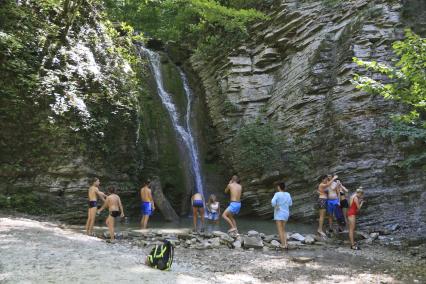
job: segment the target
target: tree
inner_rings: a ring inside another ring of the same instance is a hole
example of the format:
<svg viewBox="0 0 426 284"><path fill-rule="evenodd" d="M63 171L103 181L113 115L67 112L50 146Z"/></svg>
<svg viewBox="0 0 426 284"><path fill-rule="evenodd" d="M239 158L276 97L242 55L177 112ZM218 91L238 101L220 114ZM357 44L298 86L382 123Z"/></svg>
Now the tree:
<svg viewBox="0 0 426 284"><path fill-rule="evenodd" d="M375 74L379 73L385 77L384 79L374 79L372 75L362 75L356 74L353 81L357 88L369 93L382 95L385 99L389 99L397 101L403 104L406 108L405 112L391 115L394 121L394 125L383 133L398 137L406 137L416 144L420 144L419 150L408 157L403 165L408 166L423 164L426 160L426 51L426 38L422 38L414 33L410 30L405 30L405 40L394 42L392 46L394 53L398 56L398 60L394 66L376 62L375 61L369 62L361 60L357 58L353 58L354 62Z"/></svg>
<svg viewBox="0 0 426 284"><path fill-rule="evenodd" d="M135 29L143 32L148 36L165 41L175 41L191 50L196 50L204 55L216 55L212 53L222 52L233 47L236 43L240 42L248 37L247 26L254 21L265 18L264 14L254 9L238 9L221 5L219 1L211 0L160 0L156 1L150 0L145 1L135 0L130 0L123 3L111 0L104 0L105 4L110 17L114 20L119 21L124 21L130 23Z"/></svg>

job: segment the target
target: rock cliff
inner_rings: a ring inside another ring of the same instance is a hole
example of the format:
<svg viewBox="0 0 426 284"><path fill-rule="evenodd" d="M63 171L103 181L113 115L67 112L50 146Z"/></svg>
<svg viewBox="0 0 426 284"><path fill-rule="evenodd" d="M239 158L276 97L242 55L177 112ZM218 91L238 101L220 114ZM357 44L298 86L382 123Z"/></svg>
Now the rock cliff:
<svg viewBox="0 0 426 284"><path fill-rule="evenodd" d="M403 36L404 20L401 15L410 10L405 6L417 1L299 1L287 0L272 9L269 20L254 25L251 30L251 40L227 54L206 62L195 57L191 57L191 65L198 74L204 90L209 114L220 137L216 147L221 149L222 159L243 177L245 210L267 217L272 215L270 200L273 194L272 182L281 178L286 180L294 200L292 219L312 220L316 214L315 199L316 180L322 173L337 173L344 184L352 190L361 185L367 190L367 205L360 219L362 224L368 226L382 226L399 223L401 230L424 235L426 214L424 206L426 181L424 169L402 169L398 164L412 145L407 141L396 141L383 137L379 132L390 125L389 114L402 108L389 101L357 91L351 82L354 72L362 72L352 61L353 56L364 59L389 62L393 59L390 44ZM276 155L279 159L270 159L269 165L260 173L254 168L240 167L240 161L234 158L243 156L234 140L242 126L255 121L272 126L273 134L280 142Z"/></svg>

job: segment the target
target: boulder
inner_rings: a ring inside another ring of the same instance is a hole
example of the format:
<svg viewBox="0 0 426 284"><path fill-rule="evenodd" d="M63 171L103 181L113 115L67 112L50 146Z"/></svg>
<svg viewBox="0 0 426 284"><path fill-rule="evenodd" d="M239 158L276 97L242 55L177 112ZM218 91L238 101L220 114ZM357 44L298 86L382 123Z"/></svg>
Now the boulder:
<svg viewBox="0 0 426 284"><path fill-rule="evenodd" d="M271 246L276 248L280 247L281 244L279 244L281 243L275 240L273 240L270 242Z"/></svg>
<svg viewBox="0 0 426 284"><path fill-rule="evenodd" d="M276 235L267 235L263 238L264 240L264 241L269 243L273 240L279 240L279 237Z"/></svg>
<svg viewBox="0 0 426 284"><path fill-rule="evenodd" d="M376 239L378 238L379 234L378 232L372 232L374 233L370 233L370 235L369 235L371 239L375 240Z"/></svg>
<svg viewBox="0 0 426 284"><path fill-rule="evenodd" d="M237 249L241 248L242 246L241 241L237 240L236 241L232 243L233 247Z"/></svg>
<svg viewBox="0 0 426 284"><path fill-rule="evenodd" d="M304 238L301 234L297 233L293 233L290 237L290 239L291 239L302 242L305 240L305 236Z"/></svg>
<svg viewBox="0 0 426 284"><path fill-rule="evenodd" d="M304 241L301 241L305 244L314 244L316 240L315 241L315 236L313 235L306 235Z"/></svg>
<svg viewBox="0 0 426 284"><path fill-rule="evenodd" d="M209 240L210 244L211 244L212 248L216 248L220 247L221 243L221 239L218 237L214 238L213 238Z"/></svg>
<svg viewBox="0 0 426 284"><path fill-rule="evenodd" d="M256 230L251 230L249 231L248 231L247 235L250 237L258 237L259 236L259 232L255 231Z"/></svg>
<svg viewBox="0 0 426 284"><path fill-rule="evenodd" d="M254 237L244 236L243 239L243 247L247 249L252 248L258 249L263 248L264 245L262 239L259 237Z"/></svg>

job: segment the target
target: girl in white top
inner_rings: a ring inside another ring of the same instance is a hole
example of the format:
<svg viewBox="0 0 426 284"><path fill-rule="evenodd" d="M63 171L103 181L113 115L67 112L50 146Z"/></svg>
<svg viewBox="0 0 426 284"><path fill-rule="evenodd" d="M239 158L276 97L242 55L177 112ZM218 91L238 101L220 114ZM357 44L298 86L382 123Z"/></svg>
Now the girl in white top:
<svg viewBox="0 0 426 284"><path fill-rule="evenodd" d="M213 221L213 222L217 224L219 222L220 210L220 204L217 200L215 195L213 194L209 197L207 205L208 215L208 219Z"/></svg>

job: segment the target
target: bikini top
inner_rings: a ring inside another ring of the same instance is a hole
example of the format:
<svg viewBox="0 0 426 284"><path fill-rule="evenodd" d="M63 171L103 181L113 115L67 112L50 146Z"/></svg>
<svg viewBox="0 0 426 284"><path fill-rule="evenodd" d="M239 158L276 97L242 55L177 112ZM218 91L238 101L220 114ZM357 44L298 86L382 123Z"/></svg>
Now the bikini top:
<svg viewBox="0 0 426 284"><path fill-rule="evenodd" d="M211 203L210 206L210 208L212 212L216 212L217 211L219 207L219 203L217 202L213 203Z"/></svg>

